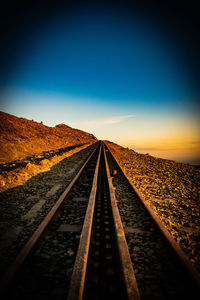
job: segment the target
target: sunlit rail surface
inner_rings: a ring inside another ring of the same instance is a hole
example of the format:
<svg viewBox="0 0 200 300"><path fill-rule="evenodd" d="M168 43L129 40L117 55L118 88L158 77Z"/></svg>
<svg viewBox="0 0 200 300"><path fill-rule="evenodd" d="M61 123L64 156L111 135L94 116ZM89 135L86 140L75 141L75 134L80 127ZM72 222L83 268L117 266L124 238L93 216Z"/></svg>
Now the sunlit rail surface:
<svg viewBox="0 0 200 300"><path fill-rule="evenodd" d="M3 277L1 283L1 291L2 299L86 299L198 299L200 282L199 275L176 243L136 189L128 179L109 150L103 142L99 142L78 173L63 193L12 264Z"/></svg>

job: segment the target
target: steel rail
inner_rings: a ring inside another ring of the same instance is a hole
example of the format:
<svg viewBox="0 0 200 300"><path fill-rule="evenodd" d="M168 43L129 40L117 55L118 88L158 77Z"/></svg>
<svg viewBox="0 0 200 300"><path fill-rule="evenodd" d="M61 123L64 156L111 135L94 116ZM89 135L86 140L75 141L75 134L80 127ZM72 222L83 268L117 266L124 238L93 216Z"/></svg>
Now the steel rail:
<svg viewBox="0 0 200 300"><path fill-rule="evenodd" d="M11 265L6 272L3 278L1 279L0 284L0 295L3 295L11 282L16 275L37 244L46 230L48 226L52 219L53 219L67 197L72 188L77 181L81 175L86 166L97 149L99 144L98 142L96 147L88 157L84 163L81 168L67 187L62 194L38 227L33 234L19 253Z"/></svg>
<svg viewBox="0 0 200 300"><path fill-rule="evenodd" d="M114 160L129 184L135 192L137 194L138 198L141 202L155 224L163 236L165 240L177 257L188 272L192 277L198 289L200 289L200 277L199 273L192 264L189 259L180 247L176 242L165 226L158 217L150 206L145 200L144 198L136 187L131 181L131 180L124 170L121 166L118 160L113 154L109 148L109 146L104 143L104 144L108 150L111 156Z"/></svg>
<svg viewBox="0 0 200 300"><path fill-rule="evenodd" d="M127 299L132 300L139 300L140 298L139 290L137 284L129 252L128 247L126 240L124 231L119 212L116 201L115 194L110 173L107 159L105 151L105 147L103 147L104 151L104 155L106 168L106 172L108 181L110 196L111 206L115 229L116 239L117 237L118 254L120 258L122 277L124 281L125 292Z"/></svg>
<svg viewBox="0 0 200 300"><path fill-rule="evenodd" d="M70 300L78 299L81 300L83 296L84 286L85 282L86 272L88 257L92 227L94 211L95 203L97 188L97 184L100 158L102 149L102 143L101 146L95 170L92 187L88 203L88 205L81 234L79 246L76 257L71 280L67 299Z"/></svg>
<svg viewBox="0 0 200 300"><path fill-rule="evenodd" d="M124 290L125 299L132 300L140 300L140 296L135 277L129 252L124 233L123 227L115 199L115 195L112 183L107 160L106 158L104 146L102 155L105 162L106 174L109 190L109 195L111 207L111 211L114 225L114 230L117 247L120 268L119 272L121 272L122 283ZM99 163L96 167L92 190L90 197L82 231L79 247L73 271L71 281L69 288L67 300L82 300L84 293L84 285L86 277L88 259L90 244L91 233L93 224L94 211L96 198L98 177ZM98 159L100 161L100 155Z"/></svg>

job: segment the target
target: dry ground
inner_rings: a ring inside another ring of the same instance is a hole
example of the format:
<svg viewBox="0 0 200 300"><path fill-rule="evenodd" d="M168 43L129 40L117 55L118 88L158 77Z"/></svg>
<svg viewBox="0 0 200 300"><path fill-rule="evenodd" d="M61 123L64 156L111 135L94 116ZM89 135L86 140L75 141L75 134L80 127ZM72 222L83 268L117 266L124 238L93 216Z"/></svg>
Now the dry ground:
<svg viewBox="0 0 200 300"><path fill-rule="evenodd" d="M74 129L64 124L60 124L54 127L49 127L35 121L17 117L0 111L0 192L15 187L24 183L33 176L37 174L48 170L63 159L81 150L98 140L91 134L77 129Z"/></svg>
<svg viewBox="0 0 200 300"><path fill-rule="evenodd" d="M191 261L195 264L196 268L200 271L200 201L199 192L200 170L193 166L169 160L153 157L149 155L140 154L136 152L110 142L106 142L113 154L114 154L134 185L139 189L145 199L150 205L165 225L177 242L189 257Z"/></svg>
<svg viewBox="0 0 200 300"><path fill-rule="evenodd" d="M73 145L85 144L94 143L97 139L93 135L83 131L76 129L70 127L64 124L60 124L54 127L49 127L37 122L17 117L0 111L0 163L10 162L16 160L20 159L24 159L31 155L37 155L45 151L55 150Z"/></svg>
<svg viewBox="0 0 200 300"><path fill-rule="evenodd" d="M0 189L0 193L7 190L18 186L24 184L27 180L36 175L42 172L50 171L51 167L57 164L64 159L71 156L87 147L91 144L85 144L78 147L75 146L73 149L67 151L67 150L60 154L56 154L53 156L46 158L47 153L52 154L53 151L45 152L45 154L35 155L28 159L20 160L14 163L6 164L0 164ZM2 166L7 166L8 170L1 170Z"/></svg>

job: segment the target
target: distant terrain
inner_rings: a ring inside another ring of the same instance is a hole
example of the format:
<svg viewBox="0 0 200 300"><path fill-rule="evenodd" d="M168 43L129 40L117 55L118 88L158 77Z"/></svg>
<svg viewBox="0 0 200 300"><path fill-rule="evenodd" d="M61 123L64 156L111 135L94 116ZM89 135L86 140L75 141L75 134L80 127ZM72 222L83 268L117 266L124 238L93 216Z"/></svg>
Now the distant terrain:
<svg viewBox="0 0 200 300"><path fill-rule="evenodd" d="M16 160L23 159L30 156L42 153L44 151L56 150L62 148L68 147L73 145L89 144L95 142L97 139L93 135L83 131L76 129L70 127L64 124L59 124L54 127L49 127L35 121L17 117L8 113L0 112L0 163L5 163L10 162Z"/></svg>

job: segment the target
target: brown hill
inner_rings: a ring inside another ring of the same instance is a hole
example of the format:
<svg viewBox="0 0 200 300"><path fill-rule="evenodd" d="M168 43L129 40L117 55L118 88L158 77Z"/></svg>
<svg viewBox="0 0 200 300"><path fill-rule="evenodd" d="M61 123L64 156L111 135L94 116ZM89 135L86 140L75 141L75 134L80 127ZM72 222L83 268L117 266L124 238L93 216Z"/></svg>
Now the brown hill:
<svg viewBox="0 0 200 300"><path fill-rule="evenodd" d="M196 167L186 164L138 153L110 142L106 140L106 144L118 160L121 165L132 182L138 189L146 201L152 208L164 224L191 261L200 273L200 249L199 245L200 237L200 216L199 192L200 172Z"/></svg>
<svg viewBox="0 0 200 300"><path fill-rule="evenodd" d="M93 135L83 131L76 129L70 127L64 124L60 124L54 127L49 127L37 122L25 119L26 118L19 118L13 115L7 114L9 113L0 112L0 163L6 162L10 162L18 159L22 159L32 155L38 154L44 151L54 150L74 145L78 145L88 143L94 143L97 139Z"/></svg>

